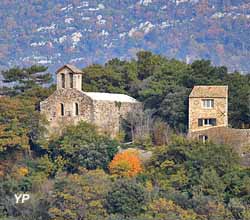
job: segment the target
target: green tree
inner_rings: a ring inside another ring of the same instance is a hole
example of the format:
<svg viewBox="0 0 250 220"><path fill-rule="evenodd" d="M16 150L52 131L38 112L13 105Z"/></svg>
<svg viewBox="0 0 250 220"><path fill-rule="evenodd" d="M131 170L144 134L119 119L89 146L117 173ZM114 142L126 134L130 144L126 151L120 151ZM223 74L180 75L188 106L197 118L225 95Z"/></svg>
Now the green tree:
<svg viewBox="0 0 250 220"><path fill-rule="evenodd" d="M224 193L226 186L223 182L222 178L220 178L214 169L210 168L206 169L204 169L201 176L199 180L199 185L195 187L193 187L193 193L201 193L205 196L209 196L214 197L217 199L222 200L224 199Z"/></svg>
<svg viewBox="0 0 250 220"><path fill-rule="evenodd" d="M58 139L52 141L49 146L52 158L56 158L59 156L66 160L66 168L70 171L76 171L80 166L89 169L94 169L101 168L107 170L109 162L111 161L118 150L118 143L105 136L98 134L94 126L81 121L78 125L74 126L69 126Z"/></svg>
<svg viewBox="0 0 250 220"><path fill-rule="evenodd" d="M68 175L66 174L62 174L56 177L53 193L48 199L50 202L50 207L49 212L51 219L56 220L62 220L66 219L71 220L79 220L83 219L90 220L96 220L103 219L107 217L107 213L104 207L105 198L111 185L109 178L104 172L100 170L90 171L82 170L80 174L72 174Z"/></svg>
<svg viewBox="0 0 250 220"><path fill-rule="evenodd" d="M187 131L188 117L187 113L188 111L188 96L191 90L184 87L175 87L171 89L170 88L168 93L164 98L161 104L159 109L161 116L164 120L168 122L169 125L173 128L180 131Z"/></svg>
<svg viewBox="0 0 250 220"><path fill-rule="evenodd" d="M106 199L107 201L107 209L109 213L118 214L119 214L123 215L127 217L130 216L135 216L137 215L142 211L143 207L146 203L146 193L144 188L139 184L132 180L121 179L116 181L112 188L109 192Z"/></svg>
<svg viewBox="0 0 250 220"><path fill-rule="evenodd" d="M152 181L166 189L173 187L178 190L187 191L191 192L193 186L198 186L200 183L202 174L207 175L205 171L207 169L211 169L215 171L214 176L220 178L220 183L222 177L226 174L238 169L239 165L238 155L231 147L227 146L210 143L203 144L199 142L188 140L182 137L177 137L171 141L173 142L166 147L157 148L154 153L148 171L152 177ZM223 193L223 189L218 189L218 191Z"/></svg>
<svg viewBox="0 0 250 220"><path fill-rule="evenodd" d="M1 92L4 94L13 96L27 92L34 89L41 88L42 86L50 84L52 82L52 78L51 74L47 73L44 72L46 72L48 68L43 66L34 65L32 66L27 68L23 68L15 67L5 71L2 71L3 81L3 82L8 84L9 86L4 87Z"/></svg>
<svg viewBox="0 0 250 220"><path fill-rule="evenodd" d="M165 198L160 198L151 202L148 206L148 211L147 216L148 214L151 218L149 219L159 220L163 219L174 220L193 220L200 219L198 215L192 211L190 210L186 210L175 204L173 201L164 199Z"/></svg>
<svg viewBox="0 0 250 220"><path fill-rule="evenodd" d="M44 126L46 124L46 120L41 116L39 112L35 111L35 103L30 99L2 97L0 100L0 153L9 152L15 150L19 150L23 149L30 150L30 144L34 144L39 142L42 138L45 133L46 129Z"/></svg>
<svg viewBox="0 0 250 220"><path fill-rule="evenodd" d="M226 80L226 81L229 86L229 122L233 127L238 128L249 128L250 126L250 110L249 106L250 102L250 75L242 75L236 72L235 73L229 74L227 75Z"/></svg>
<svg viewBox="0 0 250 220"><path fill-rule="evenodd" d="M82 87L84 91L104 92L123 93L127 93L124 89L125 86L123 81L122 76L118 71L118 73L113 70L114 69L109 67L105 67L96 64L83 69L84 74L83 75L83 83Z"/></svg>

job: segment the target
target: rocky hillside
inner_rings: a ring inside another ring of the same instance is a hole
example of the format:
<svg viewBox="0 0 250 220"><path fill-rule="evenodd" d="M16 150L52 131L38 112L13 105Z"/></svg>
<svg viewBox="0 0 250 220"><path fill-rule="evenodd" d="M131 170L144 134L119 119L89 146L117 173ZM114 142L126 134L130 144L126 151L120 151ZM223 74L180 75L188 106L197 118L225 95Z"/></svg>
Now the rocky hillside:
<svg viewBox="0 0 250 220"><path fill-rule="evenodd" d="M55 0L51 1L37 0L1 0L0 11L0 68L7 68L14 65L29 65L35 63L48 65L52 70L63 63L73 63L80 66L84 66L93 63L102 63L113 57L119 57L123 59L134 57L137 51L143 49L190 62L198 58L211 59L215 65L225 65L232 71L237 69L243 72L250 72L250 64L249 60L250 54L250 5L249 0L122 0Z"/></svg>

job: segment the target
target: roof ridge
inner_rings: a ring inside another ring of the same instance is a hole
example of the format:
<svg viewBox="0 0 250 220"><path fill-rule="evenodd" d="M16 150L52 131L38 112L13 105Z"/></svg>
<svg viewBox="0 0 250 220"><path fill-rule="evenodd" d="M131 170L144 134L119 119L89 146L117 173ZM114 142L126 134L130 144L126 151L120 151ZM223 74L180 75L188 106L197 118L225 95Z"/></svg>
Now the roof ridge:
<svg viewBox="0 0 250 220"><path fill-rule="evenodd" d="M66 64L64 65L57 70L56 73L56 74L62 70L62 69L66 67L66 68L70 69L73 73L78 73L82 74L84 72L82 70L71 64Z"/></svg>
<svg viewBox="0 0 250 220"><path fill-rule="evenodd" d="M84 94L88 96L94 100L99 101L105 101L122 102L139 102L136 99L126 94L112 93L96 92L83 92Z"/></svg>
<svg viewBox="0 0 250 220"><path fill-rule="evenodd" d="M228 85L195 85L192 90L189 96L189 97L206 98L212 97L213 98L226 98L228 95Z"/></svg>

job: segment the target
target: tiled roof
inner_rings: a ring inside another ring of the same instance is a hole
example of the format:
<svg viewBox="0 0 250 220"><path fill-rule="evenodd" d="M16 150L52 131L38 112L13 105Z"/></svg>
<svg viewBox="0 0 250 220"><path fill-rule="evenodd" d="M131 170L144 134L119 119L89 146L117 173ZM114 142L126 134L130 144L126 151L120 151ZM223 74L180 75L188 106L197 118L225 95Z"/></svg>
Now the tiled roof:
<svg viewBox="0 0 250 220"><path fill-rule="evenodd" d="M81 70L73 65L69 64L67 64L63 66L56 71L56 73L60 72L64 67L65 69L65 67L69 69L74 73L78 73L82 74L83 73L82 70Z"/></svg>
<svg viewBox="0 0 250 220"><path fill-rule="evenodd" d="M189 97L194 98L194 97L199 98L224 98L228 96L228 86L206 86L202 85L204 86L194 86L194 87Z"/></svg>
<svg viewBox="0 0 250 220"><path fill-rule="evenodd" d="M135 99L127 95L122 94L108 93L91 92L83 92L85 95L89 96L92 100L101 101L106 101L121 102L125 102L135 103L139 102Z"/></svg>

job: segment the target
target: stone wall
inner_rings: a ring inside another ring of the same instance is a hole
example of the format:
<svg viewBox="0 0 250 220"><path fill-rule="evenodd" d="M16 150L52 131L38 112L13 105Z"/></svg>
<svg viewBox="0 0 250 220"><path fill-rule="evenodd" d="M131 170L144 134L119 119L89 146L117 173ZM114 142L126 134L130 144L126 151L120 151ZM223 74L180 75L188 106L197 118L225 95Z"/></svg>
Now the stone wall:
<svg viewBox="0 0 250 220"><path fill-rule="evenodd" d="M121 119L126 117L129 112L141 107L140 103L115 102L111 101L94 101L93 106L94 104L94 122L101 131L105 133L110 135L111 137L115 137L119 132L120 131L120 127Z"/></svg>
<svg viewBox="0 0 250 220"><path fill-rule="evenodd" d="M96 125L100 132L110 135L111 137L115 137L120 131L120 126L121 118L125 118L128 112L136 110L138 108L142 107L140 103L130 103L124 102L120 103L113 101L109 101L93 100L88 96L82 92L75 89L59 89L54 92L49 98L44 101L40 103L41 113L45 114L45 115L49 122L49 130L51 133L56 131L60 131L63 127L70 125L75 125L82 120L92 124ZM79 115L75 115L75 103L78 103L79 109ZM61 115L61 104L65 105L64 106L64 116Z"/></svg>
<svg viewBox="0 0 250 220"><path fill-rule="evenodd" d="M72 73L72 71L66 67L62 69L61 68L60 72L58 72L56 76L57 78L57 90L63 89L62 88L62 74L66 75L65 76L65 88L69 89L70 87L70 75L68 74ZM78 89L76 90L81 90L82 88L82 74L79 74L73 73L73 88Z"/></svg>
<svg viewBox="0 0 250 220"><path fill-rule="evenodd" d="M216 118L217 122L217 126L223 126L227 127L228 125L228 107L227 98L211 98L214 99L214 108L210 109L206 109L202 107L202 102L203 98L191 98L190 96L189 101L189 130L190 132L198 130L202 130L206 128L205 126L199 127L198 124L198 119L201 118Z"/></svg>
<svg viewBox="0 0 250 220"><path fill-rule="evenodd" d="M224 144L229 145L235 148L235 149L239 154L242 158L242 163L249 166L250 164L250 129L236 129L224 127L219 127L215 128L211 128L200 131L193 132L189 133L189 137L191 138L198 139L200 135L208 136L208 140L218 144Z"/></svg>
<svg viewBox="0 0 250 220"><path fill-rule="evenodd" d="M94 115L93 114L93 101L87 96L82 93L82 92L75 89L61 89L55 91L51 96L44 101L40 103L41 113L45 114L45 115L48 120L50 124L50 130L56 130L67 125L73 124L77 124L81 120L83 120L90 123L93 122ZM79 115L75 115L75 103L78 103L79 109ZM64 106L64 116L61 115L61 104L65 105Z"/></svg>

